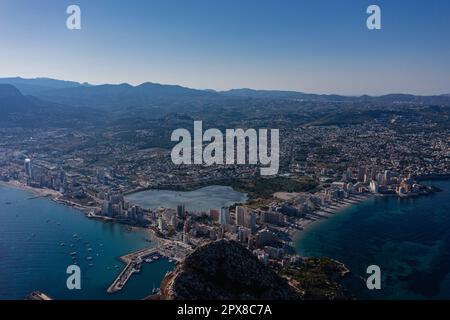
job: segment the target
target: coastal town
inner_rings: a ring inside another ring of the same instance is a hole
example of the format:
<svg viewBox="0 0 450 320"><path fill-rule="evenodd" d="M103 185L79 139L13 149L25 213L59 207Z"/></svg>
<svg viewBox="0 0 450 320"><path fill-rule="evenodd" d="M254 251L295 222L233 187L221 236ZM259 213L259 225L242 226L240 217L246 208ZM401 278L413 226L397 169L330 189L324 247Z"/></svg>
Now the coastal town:
<svg viewBox="0 0 450 320"><path fill-rule="evenodd" d="M302 259L295 253L294 242L295 235L315 221L321 220L372 197L393 196L403 198L422 196L438 191L433 186L421 184L422 180L450 176L450 143L448 136L436 133L419 133L414 130L415 123L400 124L402 120L398 117L383 124L374 121L369 131L358 125L339 127L304 127L283 131L281 171L276 178L259 177L257 166L175 166L170 160L169 151L162 148L145 149L131 156L130 146L87 149L79 147L89 139L86 134L61 129L57 132L37 131L17 142L18 135L6 137L0 144L0 180L10 186L24 188L63 204L83 211L88 218L146 229L156 246L120 259L127 265L107 291L112 292L120 290L133 273L138 272L142 263L163 256L172 261L182 261L185 256L201 245L220 239L235 240L247 247L264 264L279 269L297 264ZM189 190L217 184L232 183L240 179L237 189L247 194L249 201L224 207L194 211L180 203L175 207L145 208L127 200L127 195L148 189ZM245 187L255 179L261 184L269 186L274 178L280 186L257 191ZM109 153L110 166L89 165L94 154L98 157ZM407 126L412 133L399 135L394 129L400 125Z"/></svg>

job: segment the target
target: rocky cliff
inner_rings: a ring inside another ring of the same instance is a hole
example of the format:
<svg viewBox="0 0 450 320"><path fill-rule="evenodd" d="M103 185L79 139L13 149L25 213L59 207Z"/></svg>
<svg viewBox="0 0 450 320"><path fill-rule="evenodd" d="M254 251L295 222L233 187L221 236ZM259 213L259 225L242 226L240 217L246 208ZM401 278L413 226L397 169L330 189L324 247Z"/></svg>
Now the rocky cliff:
<svg viewBox="0 0 450 320"><path fill-rule="evenodd" d="M165 278L161 285L161 293L157 299L193 300L222 300L239 299L252 300L256 299L269 300L291 300L300 298L297 292L288 284L286 280L264 265L249 251L241 245L233 241L221 240L201 246L191 254L169 274Z"/></svg>

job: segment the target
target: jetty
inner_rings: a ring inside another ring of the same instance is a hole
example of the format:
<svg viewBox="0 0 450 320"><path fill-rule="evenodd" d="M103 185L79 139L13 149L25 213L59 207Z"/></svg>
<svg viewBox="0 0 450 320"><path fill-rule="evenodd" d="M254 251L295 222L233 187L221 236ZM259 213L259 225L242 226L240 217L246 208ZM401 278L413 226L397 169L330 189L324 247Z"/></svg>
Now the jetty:
<svg viewBox="0 0 450 320"><path fill-rule="evenodd" d="M183 260L186 255L193 250L181 242L175 241L171 241L163 239L158 239L157 246L143 249L121 256L120 259L125 265L124 269L120 273L109 287L106 293L112 293L120 291L122 289L133 274L140 272L142 263L152 263L159 260L161 258L165 258L170 261L179 262Z"/></svg>

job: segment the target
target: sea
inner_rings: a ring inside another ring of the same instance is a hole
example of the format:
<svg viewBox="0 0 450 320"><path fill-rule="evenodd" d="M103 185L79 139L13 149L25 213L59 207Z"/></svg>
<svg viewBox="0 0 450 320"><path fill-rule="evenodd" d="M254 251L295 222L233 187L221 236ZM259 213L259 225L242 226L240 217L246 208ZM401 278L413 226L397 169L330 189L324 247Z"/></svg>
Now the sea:
<svg viewBox="0 0 450 320"><path fill-rule="evenodd" d="M38 198L29 192L0 185L0 300L9 299L23 299L32 291L41 291L58 300L86 299L99 300L122 299L141 299L152 293L153 289L159 287L166 273L174 269L174 264L163 258L151 263L143 263L140 273L133 275L120 292L109 294L105 291L125 266L118 258L123 255L137 250L153 246L144 230L131 230L126 226L86 218L82 212L54 202L46 198ZM212 186L189 192L181 192L158 190L151 190L129 195L127 199L136 204L140 204L146 208L171 207L184 203L187 210L205 210L247 201L246 195L224 186ZM75 262L81 267L81 290L68 290L66 283L68 277L67 268ZM71 257L76 255L76 260Z"/></svg>
<svg viewBox="0 0 450 320"><path fill-rule="evenodd" d="M122 291L112 294L105 293L108 287L123 268L123 264L118 260L119 256L152 245L144 231L132 230L125 226L88 219L80 212L45 198L37 198L29 192L0 185L0 299L23 299L33 291L38 290L46 293L55 299L92 299L96 300L123 299L141 299L150 294L154 287L158 287L167 272L173 269L174 265L165 259L149 264L144 264L140 273L132 276ZM295 244L299 253L306 256L329 257L344 263L352 271L342 284L358 299L450 299L450 181L431 181L426 183L437 186L444 191L428 196L416 198L376 197L342 211L325 220L313 224L298 234ZM192 193L159 190L139 194L136 199L146 200L146 207L175 206L181 202L190 210L204 210L238 202L245 202L246 196L229 188L215 186L211 188ZM66 285L67 267L73 263L71 252L76 252L77 262L81 269L81 290L69 290ZM381 290L369 290L366 285L367 269L372 264L381 268ZM217 192L223 196L216 199Z"/></svg>
<svg viewBox="0 0 450 320"><path fill-rule="evenodd" d="M428 181L424 184L437 186L443 191L432 195L415 198L376 197L354 206L334 215L330 218L314 224L298 234L296 241L297 251L302 255L313 257L329 257L345 264L352 271L343 283L356 299L417 299L421 300L432 299L450 299L450 181ZM380 266L381 276L381 289L368 290L366 281L369 276L366 269L371 265Z"/></svg>
<svg viewBox="0 0 450 320"><path fill-rule="evenodd" d="M147 241L147 234L142 231L133 231L122 225L103 222L86 218L83 213L45 198L35 198L34 194L21 190L0 186L0 299L23 299L32 291L41 291L58 300L79 299L107 300L112 299L141 299L152 293L153 288L159 286L166 273L174 268L174 264L163 258L151 264L144 264L140 273L132 276L122 291L109 295L106 290L125 265L118 258L122 255L144 248L151 247L152 243ZM68 290L66 283L69 276L66 272L68 266L73 264L71 253L76 253L77 262L81 269L81 290Z"/></svg>

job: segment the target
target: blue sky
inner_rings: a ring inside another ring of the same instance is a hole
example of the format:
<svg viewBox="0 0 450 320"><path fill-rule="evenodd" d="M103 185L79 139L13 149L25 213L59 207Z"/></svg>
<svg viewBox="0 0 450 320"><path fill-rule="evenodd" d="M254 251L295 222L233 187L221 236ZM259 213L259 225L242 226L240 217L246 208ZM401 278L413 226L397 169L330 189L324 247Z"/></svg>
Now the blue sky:
<svg viewBox="0 0 450 320"><path fill-rule="evenodd" d="M96 83L122 83L138 84L146 81L175 84L196 88L225 89L247 87L262 89L294 90L317 93L362 94L379 94L397 92L424 94L450 93L450 1L444 0L340 0L132 0L124 1L102 0L0 0L0 76L47 77ZM82 30L70 31L66 29L66 7L71 4L78 4L82 11ZM382 30L371 31L366 28L366 8L371 4L378 4L382 10Z"/></svg>

